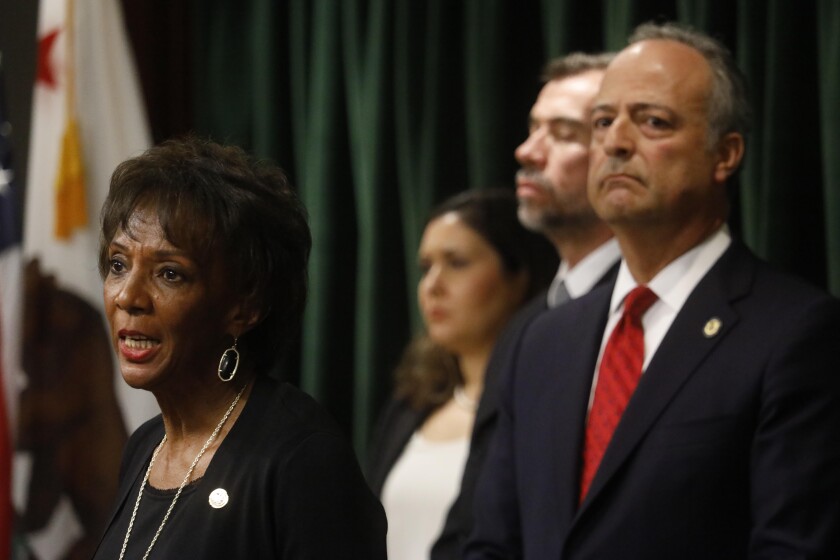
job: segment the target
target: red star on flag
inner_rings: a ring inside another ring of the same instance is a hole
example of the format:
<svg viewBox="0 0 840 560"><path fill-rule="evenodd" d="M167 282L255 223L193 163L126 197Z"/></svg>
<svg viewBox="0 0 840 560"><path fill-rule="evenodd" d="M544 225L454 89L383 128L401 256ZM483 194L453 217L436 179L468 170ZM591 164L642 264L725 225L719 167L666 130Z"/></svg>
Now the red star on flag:
<svg viewBox="0 0 840 560"><path fill-rule="evenodd" d="M54 69L51 62L51 57L52 49L59 33L61 29L54 29L39 39L38 45L37 64L37 72L36 83L41 83L47 87L51 88L55 88L57 84Z"/></svg>

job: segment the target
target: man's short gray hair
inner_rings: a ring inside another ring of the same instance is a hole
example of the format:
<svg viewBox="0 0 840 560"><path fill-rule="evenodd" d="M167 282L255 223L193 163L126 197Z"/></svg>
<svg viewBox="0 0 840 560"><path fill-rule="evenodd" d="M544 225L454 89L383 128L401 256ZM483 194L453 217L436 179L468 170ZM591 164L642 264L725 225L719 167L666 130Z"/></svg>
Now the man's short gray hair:
<svg viewBox="0 0 840 560"><path fill-rule="evenodd" d="M638 26L629 38L630 45L645 40L670 40L682 43L698 51L706 60L712 70L713 82L707 107L709 126L709 144L713 145L725 135L734 131L745 138L749 131L752 112L747 93L746 80L728 48L717 40L688 26L671 22L660 24L649 22Z"/></svg>
<svg viewBox="0 0 840 560"><path fill-rule="evenodd" d="M552 59L545 65L542 75L542 80L545 82L562 79L592 70L605 70L614 57L615 53L606 53L592 54L580 52L574 52L565 56Z"/></svg>

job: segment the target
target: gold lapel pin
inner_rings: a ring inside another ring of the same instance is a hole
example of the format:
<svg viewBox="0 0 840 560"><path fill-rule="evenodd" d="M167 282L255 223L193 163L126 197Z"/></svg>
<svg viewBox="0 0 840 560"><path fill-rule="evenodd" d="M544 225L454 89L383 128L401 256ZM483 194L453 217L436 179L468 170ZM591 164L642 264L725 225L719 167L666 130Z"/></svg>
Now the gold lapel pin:
<svg viewBox="0 0 840 560"><path fill-rule="evenodd" d="M711 317L705 324L703 328L703 333L706 338L712 338L718 334L722 326L722 321L717 317Z"/></svg>
<svg viewBox="0 0 840 560"><path fill-rule="evenodd" d="M217 488L210 494L209 499L209 503L213 508L218 509L223 507L228 504L229 498L228 494L225 489L221 488Z"/></svg>

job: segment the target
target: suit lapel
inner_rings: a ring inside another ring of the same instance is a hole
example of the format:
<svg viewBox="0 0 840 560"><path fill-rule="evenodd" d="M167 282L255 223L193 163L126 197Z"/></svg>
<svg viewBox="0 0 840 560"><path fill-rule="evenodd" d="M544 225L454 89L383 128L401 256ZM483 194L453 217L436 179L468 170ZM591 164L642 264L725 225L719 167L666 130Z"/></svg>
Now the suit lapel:
<svg viewBox="0 0 840 560"><path fill-rule="evenodd" d="M369 485L375 494L380 495L387 477L394 465L400 457L415 431L419 428L428 416L429 410L419 411L411 408L404 400L392 400L380 420L378 428L382 431L374 439L372 447L376 451L376 455L370 458L369 471L367 475Z"/></svg>
<svg viewBox="0 0 840 560"><path fill-rule="evenodd" d="M535 318L548 309L546 299L546 291L542 291L517 312L503 331L497 340L487 368L484 382L485 386L476 415L474 432L478 432L489 422L496 418L501 397L506 382L504 374L512 366L511 361L521 340L521 335L527 327Z"/></svg>
<svg viewBox="0 0 840 560"><path fill-rule="evenodd" d="M485 383L485 391L482 397L476 416L474 432L479 432L490 422L496 418L500 401L506 382L503 373L514 367L510 361L516 353L516 347L519 342L524 331L540 314L550 310L547 306L547 290L543 290L523 307L511 320L498 339L486 372ZM617 276L620 260L616 260L596 282L591 291L612 286Z"/></svg>
<svg viewBox="0 0 840 560"><path fill-rule="evenodd" d="M753 263L743 246L734 243L700 282L686 301L658 348L631 399L607 449L586 498L578 513L583 513L627 459L690 377L696 372L708 354L723 340L738 321L738 317L731 305L732 301L742 296L748 291L754 269Z"/></svg>
<svg viewBox="0 0 840 560"><path fill-rule="evenodd" d="M549 448L560 450L554 457L556 464L549 467L553 477L559 485L561 512L560 527L568 527L577 509L578 503L577 491L580 468L580 458L591 384L602 333L605 327L612 289L611 284L595 290L578 301L569 304L569 319L566 324L573 326L573 335L565 337L561 343L557 343L548 370L555 372L545 396L550 403L550 410L554 410L552 421L556 436ZM555 374L559 372L581 372L580 375Z"/></svg>

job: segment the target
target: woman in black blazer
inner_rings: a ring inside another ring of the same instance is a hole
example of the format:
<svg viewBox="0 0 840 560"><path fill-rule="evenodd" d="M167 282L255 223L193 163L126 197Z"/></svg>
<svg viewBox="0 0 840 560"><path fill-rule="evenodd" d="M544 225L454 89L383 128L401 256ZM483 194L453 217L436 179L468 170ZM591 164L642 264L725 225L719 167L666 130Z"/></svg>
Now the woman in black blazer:
<svg viewBox="0 0 840 560"><path fill-rule="evenodd" d="M399 560L427 560L454 499L458 495L464 467L469 456L469 439L484 386L485 368L499 333L520 306L548 285L557 267L556 252L543 237L525 230L518 221L515 193L506 189L469 190L446 201L433 212L426 225L418 253L421 276L417 295L426 330L407 347L397 369L395 394L382 413L374 435L368 474L369 482L384 504L389 523L388 556Z"/></svg>

